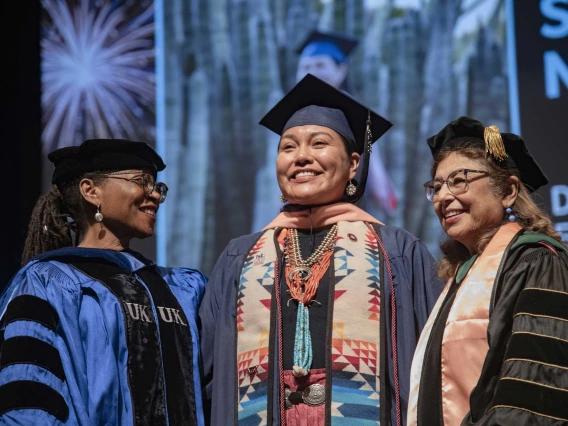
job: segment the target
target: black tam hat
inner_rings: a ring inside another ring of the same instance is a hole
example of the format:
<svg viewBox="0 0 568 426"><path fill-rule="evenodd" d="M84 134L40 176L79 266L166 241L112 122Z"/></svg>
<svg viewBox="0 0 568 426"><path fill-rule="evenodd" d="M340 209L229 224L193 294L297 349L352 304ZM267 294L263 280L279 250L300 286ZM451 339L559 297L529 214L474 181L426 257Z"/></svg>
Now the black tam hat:
<svg viewBox="0 0 568 426"><path fill-rule="evenodd" d="M353 150L360 154L366 153L357 191L350 201L355 202L359 200L364 191L367 177L369 157L371 150L371 145L383 135L392 125L389 121L362 104L346 93L335 88L311 74L308 74L303 78L261 119L260 124L281 136L289 128L306 125L318 125L332 129L347 139L352 146Z"/></svg>
<svg viewBox="0 0 568 426"><path fill-rule="evenodd" d="M524 141L520 136L510 133L501 133L497 126L485 127L481 122L465 116L451 122L437 134L429 138L427 142L434 157L442 147L454 147L459 148L463 142L478 143L494 161L494 163L508 170L520 179L531 192L548 183L548 180L535 160L529 152Z"/></svg>
<svg viewBox="0 0 568 426"><path fill-rule="evenodd" d="M59 185L79 177L89 172L136 169L149 169L156 179L157 172L164 170L165 165L162 159L151 146L146 143L119 139L91 139L84 142L79 146L66 147L55 150L48 155L48 159L54 164L55 168L51 183Z"/></svg>

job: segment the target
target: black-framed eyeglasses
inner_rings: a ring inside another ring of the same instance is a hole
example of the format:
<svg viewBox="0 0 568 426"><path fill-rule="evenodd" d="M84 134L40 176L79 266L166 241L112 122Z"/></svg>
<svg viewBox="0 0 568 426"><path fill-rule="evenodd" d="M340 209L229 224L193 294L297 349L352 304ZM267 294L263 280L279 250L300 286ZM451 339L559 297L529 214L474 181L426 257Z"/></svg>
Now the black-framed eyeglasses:
<svg viewBox="0 0 568 426"><path fill-rule="evenodd" d="M427 182L424 185L427 199L431 202L434 202L434 198L438 194L444 183L445 183L452 194L457 195L467 192L470 183L473 179L469 178L467 174L474 173L481 173L485 175L490 174L486 171L467 169L460 169L453 172L445 179L438 178Z"/></svg>
<svg viewBox="0 0 568 426"><path fill-rule="evenodd" d="M155 182L153 176L147 173L142 173L142 175L138 177L132 178L128 178L117 176L115 175L126 174L131 174L136 172L131 171L127 171L123 172L117 172L106 174L99 175L107 178L111 178L124 180L136 183L143 189L144 193L147 198L155 191L159 194L159 198L158 203L163 203L167 197L168 189L167 185L162 182Z"/></svg>

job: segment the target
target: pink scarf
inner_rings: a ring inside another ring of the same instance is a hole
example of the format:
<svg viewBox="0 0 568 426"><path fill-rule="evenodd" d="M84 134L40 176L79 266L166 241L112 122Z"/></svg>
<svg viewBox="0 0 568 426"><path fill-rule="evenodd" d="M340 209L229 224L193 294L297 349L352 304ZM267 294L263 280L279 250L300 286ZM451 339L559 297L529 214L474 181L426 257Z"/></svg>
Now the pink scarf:
<svg viewBox="0 0 568 426"><path fill-rule="evenodd" d="M334 204L316 207L312 208L310 213L310 209L294 212L282 212L270 223L262 231L279 227L300 229L317 228L334 224L340 221L349 221L347 222L361 221L383 225L382 223L361 209L350 203L344 202L339 202Z"/></svg>

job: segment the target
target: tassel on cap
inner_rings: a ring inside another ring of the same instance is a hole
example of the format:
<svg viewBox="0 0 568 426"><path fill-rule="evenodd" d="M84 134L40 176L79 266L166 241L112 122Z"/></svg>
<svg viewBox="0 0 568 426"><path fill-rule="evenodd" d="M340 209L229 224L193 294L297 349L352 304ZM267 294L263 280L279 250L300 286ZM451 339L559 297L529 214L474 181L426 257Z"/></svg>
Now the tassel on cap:
<svg viewBox="0 0 568 426"><path fill-rule="evenodd" d="M485 127L484 132L484 136L485 146L486 152L490 154L493 158L499 161L504 161L507 157L502 137L498 127L494 125Z"/></svg>

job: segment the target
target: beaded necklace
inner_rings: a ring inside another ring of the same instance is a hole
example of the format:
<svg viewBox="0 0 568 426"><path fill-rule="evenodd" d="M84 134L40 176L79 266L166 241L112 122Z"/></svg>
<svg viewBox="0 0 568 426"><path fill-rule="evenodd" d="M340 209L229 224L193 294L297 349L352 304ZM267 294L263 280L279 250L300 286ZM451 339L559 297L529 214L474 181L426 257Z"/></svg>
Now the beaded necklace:
<svg viewBox="0 0 568 426"><path fill-rule="evenodd" d="M294 348L294 360L293 373L295 377L306 376L309 372L312 362L312 347L309 323L309 313L308 308L313 300L321 279L330 265L330 261L337 235L337 223L330 230L322 242L313 254L305 260L302 259L297 229L289 229L289 236L286 240L284 250L286 265L285 269L286 275L286 281L291 297L299 303L297 317Z"/></svg>

